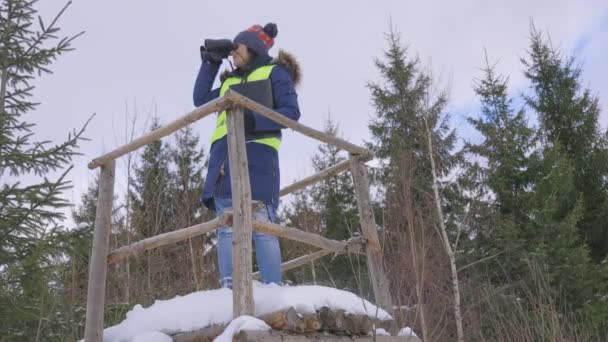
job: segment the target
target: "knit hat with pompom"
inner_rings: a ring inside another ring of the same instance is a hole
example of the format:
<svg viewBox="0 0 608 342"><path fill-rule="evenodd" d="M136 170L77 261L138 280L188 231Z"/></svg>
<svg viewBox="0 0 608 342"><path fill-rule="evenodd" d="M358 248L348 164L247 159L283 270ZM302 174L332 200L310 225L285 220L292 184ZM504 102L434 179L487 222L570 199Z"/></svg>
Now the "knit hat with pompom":
<svg viewBox="0 0 608 342"><path fill-rule="evenodd" d="M243 44L253 51L259 56L269 56L268 51L274 44L274 39L278 33L278 29L276 23L268 23L263 27L259 25L254 25L248 29L239 33L233 40L234 44Z"/></svg>

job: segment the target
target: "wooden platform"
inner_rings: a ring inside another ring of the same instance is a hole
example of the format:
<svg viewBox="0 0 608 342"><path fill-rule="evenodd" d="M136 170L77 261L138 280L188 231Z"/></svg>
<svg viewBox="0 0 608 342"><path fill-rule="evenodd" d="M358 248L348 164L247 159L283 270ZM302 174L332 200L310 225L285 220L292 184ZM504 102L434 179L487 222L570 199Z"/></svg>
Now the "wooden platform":
<svg viewBox="0 0 608 342"><path fill-rule="evenodd" d="M364 314L351 314L342 309L333 310L328 307L324 307L314 313L299 314L294 307L288 309L264 315L257 317L271 327L271 331L242 331L235 336L234 341L271 341L299 342L308 341L374 341L374 337L368 334L375 329L381 329L396 335L399 329L394 320L380 320ZM211 342L224 331L227 325L212 325L197 331L182 333L172 337L175 342ZM375 341L385 341L420 342L419 337L375 336Z"/></svg>
<svg viewBox="0 0 608 342"><path fill-rule="evenodd" d="M340 336L319 332L304 334L296 334L273 330L265 332L259 331L242 331L235 335L233 341L240 342L299 342L320 341L327 342L368 341L374 341L374 337L370 336ZM214 338L221 333L224 327L218 327L215 333L208 331L192 332L178 335L173 337L174 342L212 342ZM375 341L379 342L421 342L421 340L417 337L376 336Z"/></svg>
<svg viewBox="0 0 608 342"><path fill-rule="evenodd" d="M320 333L316 333L308 335L293 335L273 330L273 331L264 332L256 331L242 331L235 335L233 341L244 342L306 342L313 341L334 342L357 341L374 341L374 337L370 336L339 336ZM375 341L379 342L422 342L416 337L406 337L384 336L376 336Z"/></svg>

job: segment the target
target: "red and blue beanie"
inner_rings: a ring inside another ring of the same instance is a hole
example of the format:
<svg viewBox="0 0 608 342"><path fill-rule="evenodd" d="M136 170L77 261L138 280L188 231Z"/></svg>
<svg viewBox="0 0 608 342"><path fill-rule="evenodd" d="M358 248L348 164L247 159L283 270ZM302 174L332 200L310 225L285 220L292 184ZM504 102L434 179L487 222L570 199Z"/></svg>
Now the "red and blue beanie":
<svg viewBox="0 0 608 342"><path fill-rule="evenodd" d="M268 23L263 27L259 25L255 25L246 30L239 33L232 42L239 44L243 44L260 56L269 56L268 51L274 44L274 39L278 33L278 29L276 23Z"/></svg>

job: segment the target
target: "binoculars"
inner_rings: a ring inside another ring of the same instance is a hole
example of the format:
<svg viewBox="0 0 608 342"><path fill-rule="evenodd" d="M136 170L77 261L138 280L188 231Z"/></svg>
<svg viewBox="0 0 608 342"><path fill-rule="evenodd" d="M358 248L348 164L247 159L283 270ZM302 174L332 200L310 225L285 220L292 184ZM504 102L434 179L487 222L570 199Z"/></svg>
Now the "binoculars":
<svg viewBox="0 0 608 342"><path fill-rule="evenodd" d="M208 60L212 62L221 62L221 60L228 57L231 51L237 48L237 44L233 43L230 39L205 39L204 45L200 47L201 56L203 60Z"/></svg>

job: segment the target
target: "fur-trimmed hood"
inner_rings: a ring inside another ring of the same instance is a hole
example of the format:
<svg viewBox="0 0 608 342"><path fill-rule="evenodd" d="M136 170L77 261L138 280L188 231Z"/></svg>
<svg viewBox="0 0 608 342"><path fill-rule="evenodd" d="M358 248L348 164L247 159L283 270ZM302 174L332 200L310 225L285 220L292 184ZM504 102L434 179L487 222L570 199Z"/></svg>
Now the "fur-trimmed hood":
<svg viewBox="0 0 608 342"><path fill-rule="evenodd" d="M302 77L302 73L301 68L296 58L290 53L283 50L279 50L277 57L273 58L270 63L284 67L289 73L296 87L301 83ZM220 81L222 82L233 74L233 71L225 70L220 76Z"/></svg>
<svg viewBox="0 0 608 342"><path fill-rule="evenodd" d="M279 65L285 68L289 73L296 87L301 83L302 77L302 73L300 65L296 58L290 53L283 50L279 50L278 56L272 59L271 64Z"/></svg>

